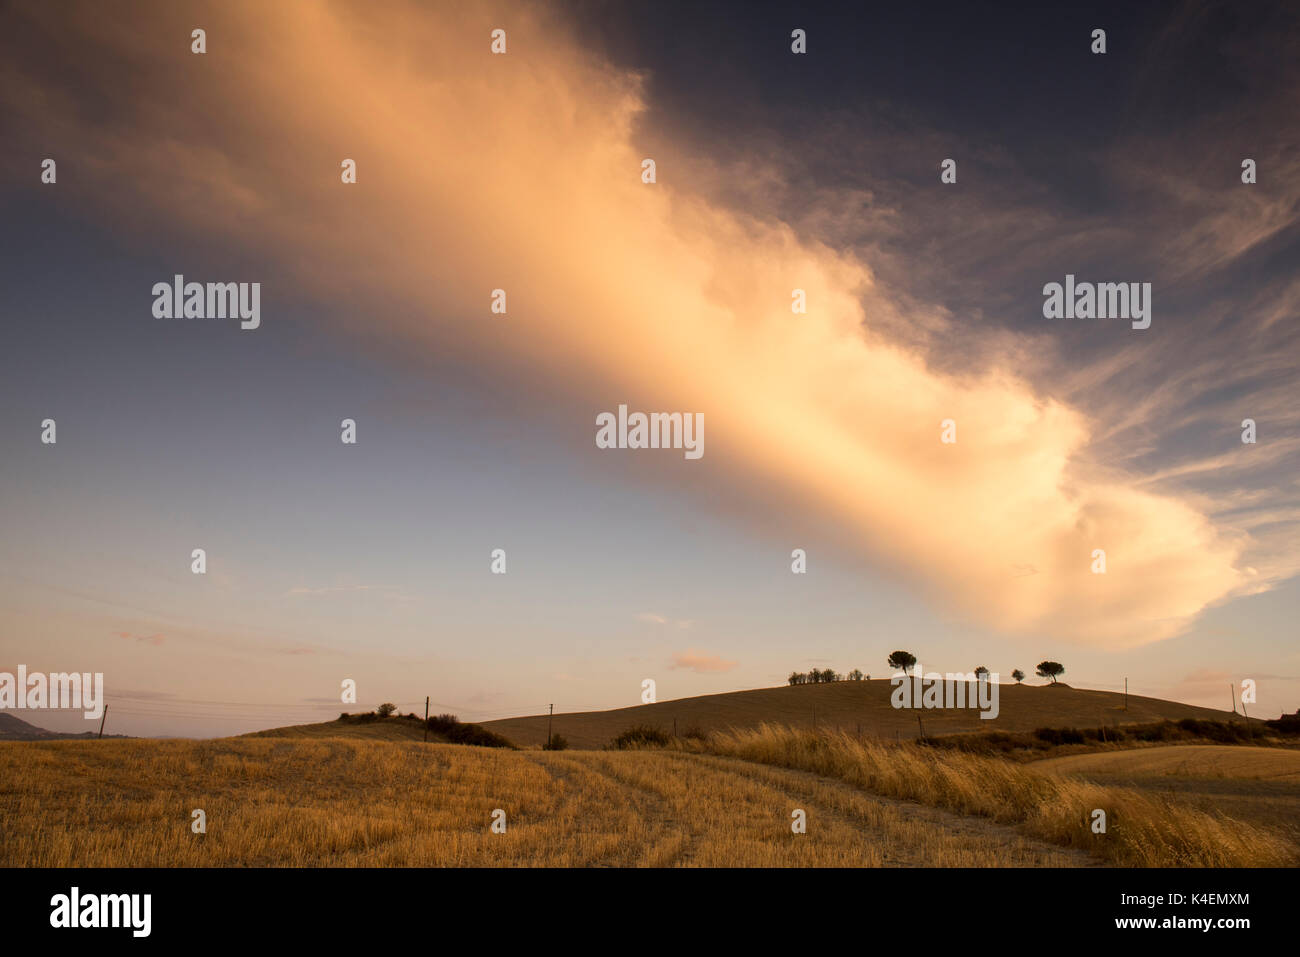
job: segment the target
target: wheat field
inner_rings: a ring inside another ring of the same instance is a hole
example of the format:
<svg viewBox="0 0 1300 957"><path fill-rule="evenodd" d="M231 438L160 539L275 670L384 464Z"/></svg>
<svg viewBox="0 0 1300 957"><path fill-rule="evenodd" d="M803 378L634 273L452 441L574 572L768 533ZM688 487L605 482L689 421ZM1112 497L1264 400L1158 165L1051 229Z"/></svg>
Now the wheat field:
<svg viewBox="0 0 1300 957"><path fill-rule="evenodd" d="M1077 866L1095 863L1085 856L984 822L862 793L842 783L719 756L671 752L540 752L350 739L243 739L160 741L10 743L0 746L0 866L830 866ZM492 834L489 824L496 808L506 811L506 833ZM191 833L191 812L205 810L207 833ZM792 811L806 811L807 832L792 833Z"/></svg>
<svg viewBox="0 0 1300 957"><path fill-rule="evenodd" d="M849 735L765 726L654 749L618 751L519 751L355 737L23 742L0 743L0 866L441 866L1014 867L1125 865L1154 866L1281 866L1296 863L1296 845L1274 830L1130 788L1107 786L997 758L904 745L865 743ZM1095 835L1087 824L1094 808L1107 810L1107 833ZM206 833L194 833L190 825L195 808L206 814ZM505 833L494 833L490 825L498 808L505 813ZM796 810L804 811L806 832L791 830Z"/></svg>
<svg viewBox="0 0 1300 957"><path fill-rule="evenodd" d="M1061 846L1085 850L1112 863L1129 866L1238 867L1295 866L1298 849L1284 830L1251 823L1165 795L1124 787L1109 786L994 757L933 749L911 744L898 746L864 741L838 731L820 733L762 724L759 728L711 735L705 742L684 741L678 747L698 749L771 765L808 771L877 793L1017 826L1025 833ZM1095 834L1090 824L1097 809L1106 812L1106 831Z"/></svg>

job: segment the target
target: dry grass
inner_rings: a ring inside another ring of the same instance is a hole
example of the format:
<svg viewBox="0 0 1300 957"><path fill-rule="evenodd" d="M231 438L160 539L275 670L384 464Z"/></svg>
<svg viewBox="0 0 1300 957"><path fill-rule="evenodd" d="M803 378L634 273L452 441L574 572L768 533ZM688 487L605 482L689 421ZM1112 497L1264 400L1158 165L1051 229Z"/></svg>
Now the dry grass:
<svg viewBox="0 0 1300 957"><path fill-rule="evenodd" d="M869 791L1019 826L1025 833L1065 847L1084 849L1116 864L1136 866L1197 866L1228 867L1293 865L1297 860L1296 846L1270 830L1152 794L1043 773L1004 759L904 745L869 743L839 732L816 733L765 725L759 728L712 735L707 742L681 745L780 767L795 768L840 780ZM1107 833L1093 834L1089 825L1094 808L1107 812Z"/></svg>
<svg viewBox="0 0 1300 957"><path fill-rule="evenodd" d="M1077 866L1090 860L991 823L868 795L838 782L718 756L672 752L518 752L443 745L338 739L235 738L213 741L32 742L0 744L0 866L865 866ZM207 834L192 834L189 825L194 807L207 811ZM807 813L807 834L791 833L791 812L800 807ZM494 808L507 811L506 834L489 832Z"/></svg>
<svg viewBox="0 0 1300 957"><path fill-rule="evenodd" d="M1208 811L1219 811L1264 829L1278 832L1290 843L1300 847L1300 752L1290 749L1231 746L1182 745L1054 758L1028 765L1043 773L1076 776L1104 786L1122 787L1155 795Z"/></svg>

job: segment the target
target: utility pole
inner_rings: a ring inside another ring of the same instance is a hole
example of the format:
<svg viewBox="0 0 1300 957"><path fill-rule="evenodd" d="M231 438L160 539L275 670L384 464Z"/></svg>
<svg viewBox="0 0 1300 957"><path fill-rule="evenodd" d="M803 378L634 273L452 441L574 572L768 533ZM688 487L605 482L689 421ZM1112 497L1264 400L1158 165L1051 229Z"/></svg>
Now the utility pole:
<svg viewBox="0 0 1300 957"><path fill-rule="evenodd" d="M98 739L102 739L103 729L106 716L108 708L105 705L104 711L101 716L101 723L98 734Z"/></svg>
<svg viewBox="0 0 1300 957"><path fill-rule="evenodd" d="M920 740L924 742L925 738L923 727L920 710L918 710L916 714L920 733Z"/></svg>
<svg viewBox="0 0 1300 957"><path fill-rule="evenodd" d="M1235 716L1237 713L1236 701L1235 692L1235 685L1230 683L1230 691L1232 698L1232 709ZM1243 710L1244 708L1244 702L1243 704Z"/></svg>
<svg viewBox="0 0 1300 957"><path fill-rule="evenodd" d="M1127 713L1128 707L1127 708L1128 695L1128 680L1126 676L1125 680L1124 703L1124 709Z"/></svg>
<svg viewBox="0 0 1300 957"><path fill-rule="evenodd" d="M549 706L548 723L547 746L548 750L552 744L551 729L554 706L552 702Z"/></svg>
<svg viewBox="0 0 1300 957"><path fill-rule="evenodd" d="M427 743L428 725L429 696L426 696L425 722L424 729L424 742Z"/></svg>

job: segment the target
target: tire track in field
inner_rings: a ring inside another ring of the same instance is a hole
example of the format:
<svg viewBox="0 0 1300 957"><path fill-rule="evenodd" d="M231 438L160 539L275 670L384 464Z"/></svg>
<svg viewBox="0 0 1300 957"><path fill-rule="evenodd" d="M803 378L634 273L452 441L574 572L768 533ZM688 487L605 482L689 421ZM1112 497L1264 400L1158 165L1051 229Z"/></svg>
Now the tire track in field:
<svg viewBox="0 0 1300 957"><path fill-rule="evenodd" d="M564 755L549 754L543 757L538 752L522 752L540 767L563 789L565 799L573 803L580 812L577 819L586 821L590 812L587 805L608 800L611 791L636 813L638 819L648 832L643 848L632 859L628 859L633 849L624 840L618 850L605 855L604 859L592 862L587 866L633 866L643 864L669 867L680 853L680 847L675 853L670 847L690 842L677 815L671 814L667 803L651 790L637 787L632 783L610 771L600 759L601 752L574 752ZM663 844L670 848L667 855L653 852Z"/></svg>
<svg viewBox="0 0 1300 957"><path fill-rule="evenodd" d="M858 826L870 823L874 815L863 811L870 808L893 812L900 824L919 826L957 840L994 846L1007 856L1000 866L1104 867L1105 862L1079 849L1063 847L1022 833L1014 826L866 791L840 781L802 770L781 768L728 757L711 755L690 755L713 767L758 780L767 780L790 788L793 793L807 793L811 790L824 797L829 791L831 813L850 819ZM889 841L884 866L935 866L936 861L915 855L915 849L904 843Z"/></svg>
<svg viewBox="0 0 1300 957"><path fill-rule="evenodd" d="M730 834L756 848L764 864L800 864L799 859L787 860L791 809L799 806L808 814L808 841L836 840L834 847L823 846L814 866L1100 866L1102 862L1080 850L1064 848L1020 833L1015 827L864 791L844 783L800 770L781 768L721 756L648 751L644 752L575 752L538 761L558 782L578 789L571 796L584 803L600 796L583 794L583 779L600 782L597 791L627 802L646 829L651 844L637 852L631 847L602 864L667 866L716 865ZM709 796L729 794L737 801L732 807L712 801Z"/></svg>

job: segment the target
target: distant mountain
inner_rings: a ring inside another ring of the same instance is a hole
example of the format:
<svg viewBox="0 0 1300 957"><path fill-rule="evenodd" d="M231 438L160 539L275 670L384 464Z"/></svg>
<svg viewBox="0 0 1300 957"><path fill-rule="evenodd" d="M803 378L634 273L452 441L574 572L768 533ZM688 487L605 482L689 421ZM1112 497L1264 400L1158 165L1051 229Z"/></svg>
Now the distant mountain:
<svg viewBox="0 0 1300 957"><path fill-rule="evenodd" d="M66 733L53 732L28 723L7 712L0 711L0 741L78 740L98 737L96 732ZM124 735L107 735L104 737L117 738L129 737Z"/></svg>

